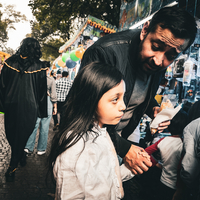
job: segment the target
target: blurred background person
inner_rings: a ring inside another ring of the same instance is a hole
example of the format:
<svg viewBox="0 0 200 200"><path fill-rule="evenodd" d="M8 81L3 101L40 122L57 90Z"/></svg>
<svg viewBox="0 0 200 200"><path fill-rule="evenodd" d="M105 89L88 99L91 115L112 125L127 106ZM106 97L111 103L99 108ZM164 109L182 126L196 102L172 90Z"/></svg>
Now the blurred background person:
<svg viewBox="0 0 200 200"><path fill-rule="evenodd" d="M65 101L66 98L72 85L72 83L68 78L69 74L67 70L66 72L65 69L62 73L62 78L60 78L60 79L56 81L56 87L57 99L57 103L58 113L61 113L62 112ZM57 123L53 128L54 131L58 129L59 126L58 119L56 119L54 120L58 122ZM55 115L54 118L55 118L59 115ZM61 115L60 116L61 118Z"/></svg>
<svg viewBox="0 0 200 200"><path fill-rule="evenodd" d="M10 164L7 171L5 175L7 181L14 181L15 176L15 172L19 162L23 166L24 162L20 162L23 157L24 152L24 148L29 137L33 131L36 123L37 117L44 118L42 117L47 117L47 90L46 69L44 63L39 60L42 56L40 44L36 39L32 38L25 38L21 43L20 47L15 54L8 58L5 62L1 73L0 86L0 111L4 112L5 133L8 141L11 147L11 157Z"/></svg>
<svg viewBox="0 0 200 200"><path fill-rule="evenodd" d="M37 153L38 155L42 155L46 153L47 142L48 140L49 125L51 120L52 115L52 111L53 109L53 114L54 116L57 112L57 103L56 90L56 86L55 81L53 77L48 76L50 69L50 62L44 61L45 64L47 68L46 74L47 72L47 98L48 112L48 116L44 118L39 118L38 116L36 123L35 128L32 133L27 142L26 146L24 150L26 153L30 153L33 152L34 149L36 136L39 125L40 123L40 129L37 147ZM24 158L26 159L26 155Z"/></svg>

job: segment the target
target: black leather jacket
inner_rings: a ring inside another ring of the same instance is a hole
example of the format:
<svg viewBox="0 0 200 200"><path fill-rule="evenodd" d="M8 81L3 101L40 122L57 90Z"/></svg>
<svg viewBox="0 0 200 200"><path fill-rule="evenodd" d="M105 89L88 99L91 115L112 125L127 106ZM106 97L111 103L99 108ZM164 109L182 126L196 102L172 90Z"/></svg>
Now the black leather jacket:
<svg viewBox="0 0 200 200"><path fill-rule="evenodd" d="M100 61L104 63L107 63L114 66L121 71L124 77L124 80L126 84L126 92L124 98L125 104L127 106L133 90L136 78L138 65L136 63L136 59L138 54L140 41L140 34L141 30L137 29L135 30L128 30L108 35L101 38L86 50L83 57L81 64L81 68L86 65L94 61ZM146 113L150 117L153 115L152 110L153 107L158 105L154 97L155 96L161 80L165 72L165 70L152 75L150 85L145 101L138 106L134 111L129 123L124 129L121 134L123 138L127 139L130 134L134 131L138 124L142 116ZM120 150L120 156L124 157L130 147L127 142L123 141L123 143L119 146L123 146L123 150Z"/></svg>

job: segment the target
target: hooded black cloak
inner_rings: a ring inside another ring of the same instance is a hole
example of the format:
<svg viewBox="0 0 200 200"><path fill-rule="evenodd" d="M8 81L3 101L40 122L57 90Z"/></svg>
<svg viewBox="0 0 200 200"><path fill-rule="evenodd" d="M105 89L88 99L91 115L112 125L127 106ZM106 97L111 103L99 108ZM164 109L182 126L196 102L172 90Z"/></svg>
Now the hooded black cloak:
<svg viewBox="0 0 200 200"><path fill-rule="evenodd" d="M39 60L26 67L25 68L24 60L18 55L13 55L4 62L3 68L1 72L0 81L0 111L4 112L5 133L8 141L11 147L12 152L11 159L17 164L21 158L23 154L23 150L29 137L34 129L37 117L47 117L47 89L46 70L44 64Z"/></svg>

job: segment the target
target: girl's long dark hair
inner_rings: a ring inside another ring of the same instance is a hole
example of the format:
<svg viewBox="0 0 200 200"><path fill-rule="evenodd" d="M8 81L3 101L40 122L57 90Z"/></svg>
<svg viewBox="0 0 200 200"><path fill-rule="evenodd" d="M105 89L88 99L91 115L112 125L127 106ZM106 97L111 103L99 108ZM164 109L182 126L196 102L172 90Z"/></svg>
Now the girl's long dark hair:
<svg viewBox="0 0 200 200"><path fill-rule="evenodd" d="M75 79L68 95L66 101L62 115L62 120L60 125L59 132L53 137L50 153L48 157L48 162L49 170L52 174L55 162L57 157L66 150L75 144L85 134L92 129L95 120L95 114L97 107L99 101L103 94L120 83L123 78L121 73L114 67L106 64L94 62L80 70Z"/></svg>

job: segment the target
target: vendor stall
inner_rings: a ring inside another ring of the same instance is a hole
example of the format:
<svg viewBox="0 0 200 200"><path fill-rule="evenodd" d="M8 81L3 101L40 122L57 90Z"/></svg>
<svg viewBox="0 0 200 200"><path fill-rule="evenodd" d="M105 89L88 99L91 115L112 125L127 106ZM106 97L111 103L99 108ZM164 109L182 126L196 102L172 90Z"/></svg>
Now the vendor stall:
<svg viewBox="0 0 200 200"><path fill-rule="evenodd" d="M79 69L81 59L86 49L90 46L101 37L102 37L106 34L117 32L118 30L116 27L104 21L99 19L92 16L88 16L88 17L71 39L67 41L64 45L59 48L59 52L60 54L58 58L57 57L53 63L53 64L52 68L56 70L61 69L61 70L66 67L68 68L69 73L69 77L73 80L75 76Z"/></svg>

